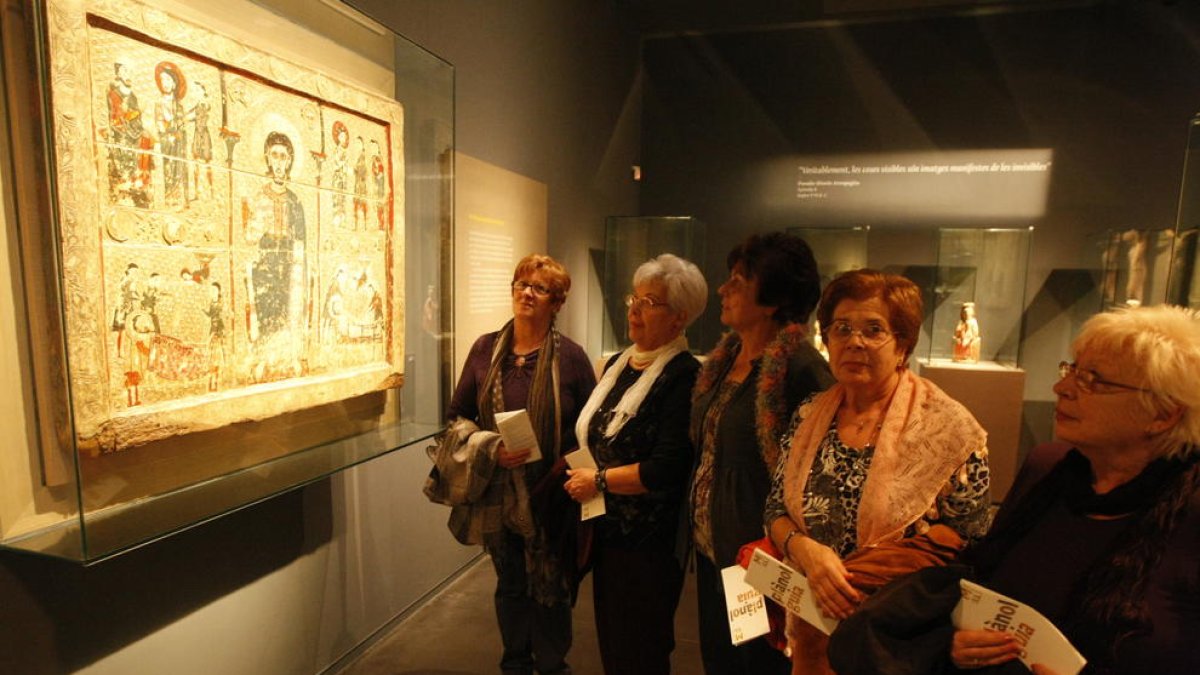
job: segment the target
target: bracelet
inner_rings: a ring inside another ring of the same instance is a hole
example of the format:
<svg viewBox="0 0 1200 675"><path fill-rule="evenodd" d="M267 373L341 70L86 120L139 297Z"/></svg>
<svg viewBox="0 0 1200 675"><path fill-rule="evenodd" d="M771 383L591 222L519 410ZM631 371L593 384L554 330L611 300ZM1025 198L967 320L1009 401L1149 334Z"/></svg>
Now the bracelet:
<svg viewBox="0 0 1200 675"><path fill-rule="evenodd" d="M783 542L781 553L782 553L785 559L790 558L789 548L790 541L794 536L804 534L798 529L792 529L787 534Z"/></svg>
<svg viewBox="0 0 1200 675"><path fill-rule="evenodd" d="M607 492L606 468L603 468L596 471L594 481L597 492L602 493Z"/></svg>

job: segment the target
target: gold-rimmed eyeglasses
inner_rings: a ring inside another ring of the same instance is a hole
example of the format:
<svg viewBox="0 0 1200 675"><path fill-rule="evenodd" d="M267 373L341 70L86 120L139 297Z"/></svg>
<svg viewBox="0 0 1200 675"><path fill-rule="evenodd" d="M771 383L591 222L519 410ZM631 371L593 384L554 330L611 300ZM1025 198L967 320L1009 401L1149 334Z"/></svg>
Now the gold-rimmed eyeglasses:
<svg viewBox="0 0 1200 675"><path fill-rule="evenodd" d="M625 306L630 309L644 310L645 309L653 309L659 307L669 307L669 304L664 301L656 299L651 296L644 296L640 297L633 294L628 294L625 298Z"/></svg>
<svg viewBox="0 0 1200 675"><path fill-rule="evenodd" d="M1080 368L1073 362L1061 361L1058 366L1058 374L1060 380L1072 375L1079 390L1091 394L1111 394L1122 393L1122 391L1102 391L1097 389L1097 385L1112 387L1125 391L1134 391L1148 393L1152 390L1135 386L1103 379L1093 370Z"/></svg>
<svg viewBox="0 0 1200 675"><path fill-rule="evenodd" d="M840 320L833 322L826 330L827 340L835 342L846 342L856 333L867 346L878 347L886 343L895 335L886 326L876 323L869 323L857 328L848 321Z"/></svg>

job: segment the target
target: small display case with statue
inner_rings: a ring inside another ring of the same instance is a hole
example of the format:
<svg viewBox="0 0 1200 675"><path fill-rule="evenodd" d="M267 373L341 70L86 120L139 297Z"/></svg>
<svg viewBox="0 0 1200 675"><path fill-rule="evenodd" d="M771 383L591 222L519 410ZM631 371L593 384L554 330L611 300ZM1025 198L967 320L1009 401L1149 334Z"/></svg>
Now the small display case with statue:
<svg viewBox="0 0 1200 675"><path fill-rule="evenodd" d="M1019 366L1025 288L1032 229L939 229L936 278L932 294L932 325L927 356L920 360L920 374L936 383L949 394L963 403L988 431L993 499L1001 500L1016 476L1025 373Z"/></svg>

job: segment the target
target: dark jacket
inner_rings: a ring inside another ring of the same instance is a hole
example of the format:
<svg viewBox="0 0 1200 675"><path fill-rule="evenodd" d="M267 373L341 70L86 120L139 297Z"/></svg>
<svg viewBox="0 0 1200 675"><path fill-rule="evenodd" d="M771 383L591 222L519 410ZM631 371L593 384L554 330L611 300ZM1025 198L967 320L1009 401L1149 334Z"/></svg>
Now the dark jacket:
<svg viewBox="0 0 1200 675"><path fill-rule="evenodd" d="M605 441L592 434L589 443L601 467L611 467L639 463L639 478L648 492L640 495L606 494L606 514L598 523L598 543L629 549L661 549L669 553L674 545L679 524L679 511L692 462L693 450L688 434L688 416L691 392L700 364L691 353L684 352L674 357L665 367L647 394L637 412L612 439ZM624 373L608 397L614 403L637 377ZM592 429L602 421L593 419ZM616 355L605 367L612 367Z"/></svg>
<svg viewBox="0 0 1200 675"><path fill-rule="evenodd" d="M716 566L722 568L734 564L739 547L763 536L763 509L775 467L765 465L757 439L757 387L760 366L756 364L751 373L738 387L721 417L717 432L709 510ZM834 382L826 360L810 345L804 342L789 358L783 394L788 415L808 395L825 389ZM693 401L691 413L692 438L700 439L700 427L720 386L715 386ZM698 467L701 448L697 448L692 475ZM691 531L689 522L686 531L689 544ZM717 381L724 381L727 371Z"/></svg>

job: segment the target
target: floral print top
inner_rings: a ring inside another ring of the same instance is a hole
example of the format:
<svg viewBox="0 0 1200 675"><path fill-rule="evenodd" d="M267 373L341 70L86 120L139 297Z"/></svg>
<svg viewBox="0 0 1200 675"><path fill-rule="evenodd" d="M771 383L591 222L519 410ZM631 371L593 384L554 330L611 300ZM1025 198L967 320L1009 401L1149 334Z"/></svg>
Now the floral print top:
<svg viewBox="0 0 1200 675"><path fill-rule="evenodd" d="M703 423L699 444L701 455L693 483L691 496L693 537L696 548L711 560L715 557L709 508L711 488L713 483L716 447L716 437L721 415L742 383L724 379L720 385Z"/></svg>
<svg viewBox="0 0 1200 675"><path fill-rule="evenodd" d="M857 549L857 512L873 454L871 446L858 449L847 446L839 437L835 418L820 444L804 490L804 524L811 538L831 548L844 558ZM989 474L985 453L972 453L964 464L950 476L938 496L923 517L908 527L905 537L923 534L933 524L940 523L952 528L968 543L983 537L990 523ZM775 470L771 489L764 508L764 522L767 528L776 519L788 513L783 498L785 469L790 453L791 438L802 420L795 414Z"/></svg>

